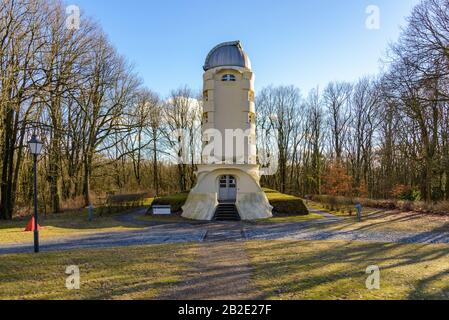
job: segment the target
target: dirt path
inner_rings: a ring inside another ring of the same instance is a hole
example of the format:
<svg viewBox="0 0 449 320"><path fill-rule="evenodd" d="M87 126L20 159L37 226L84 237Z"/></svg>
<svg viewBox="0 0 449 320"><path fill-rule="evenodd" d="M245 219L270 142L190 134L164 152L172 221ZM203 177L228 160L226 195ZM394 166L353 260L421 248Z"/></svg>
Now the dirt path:
<svg viewBox="0 0 449 320"><path fill-rule="evenodd" d="M229 233L229 228L224 229L213 227L209 229L204 242L199 245L195 264L186 277L183 282L176 284L164 295L159 299L168 300L177 300L181 299L192 300L249 300L264 299L251 280L252 268L246 252L243 240L244 235L243 231Z"/></svg>

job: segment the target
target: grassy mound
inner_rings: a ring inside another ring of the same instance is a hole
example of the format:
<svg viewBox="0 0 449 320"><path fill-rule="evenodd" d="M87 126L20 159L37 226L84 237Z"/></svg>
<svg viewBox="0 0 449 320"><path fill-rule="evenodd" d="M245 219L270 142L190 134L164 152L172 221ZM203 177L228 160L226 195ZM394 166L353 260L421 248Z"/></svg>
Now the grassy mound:
<svg viewBox="0 0 449 320"><path fill-rule="evenodd" d="M270 203L273 206L274 214L278 216L304 216L309 214L309 212L301 198L280 193L274 190L268 189L264 189Z"/></svg>
<svg viewBox="0 0 449 320"><path fill-rule="evenodd" d="M170 205L173 213L178 213L182 211L182 208L186 202L189 194L188 192L184 193L181 193L173 195L157 198L155 198L152 204L153 205Z"/></svg>

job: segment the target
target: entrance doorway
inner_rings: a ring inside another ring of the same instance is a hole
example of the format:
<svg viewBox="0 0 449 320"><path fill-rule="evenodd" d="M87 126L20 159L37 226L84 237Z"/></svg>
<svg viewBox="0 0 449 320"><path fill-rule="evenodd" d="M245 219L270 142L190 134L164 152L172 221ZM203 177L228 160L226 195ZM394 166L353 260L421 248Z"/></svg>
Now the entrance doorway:
<svg viewBox="0 0 449 320"><path fill-rule="evenodd" d="M219 199L217 199L221 202L230 202L235 203L237 198L237 182L235 177L231 175L225 175L220 177L219 184Z"/></svg>

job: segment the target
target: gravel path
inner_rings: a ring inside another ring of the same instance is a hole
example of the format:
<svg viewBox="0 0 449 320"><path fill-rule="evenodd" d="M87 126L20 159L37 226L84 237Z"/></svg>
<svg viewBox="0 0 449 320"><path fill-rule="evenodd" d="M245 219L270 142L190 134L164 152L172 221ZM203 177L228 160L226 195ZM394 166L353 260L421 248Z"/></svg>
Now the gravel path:
<svg viewBox="0 0 449 320"><path fill-rule="evenodd" d="M252 267L243 242L245 238L242 227L242 225L228 224L222 225L212 225L208 226L204 242L198 249L195 262L191 269L186 272L186 278L179 283L174 284L164 295L158 298L162 300L176 300L180 299L195 300L259 300L264 298L256 287L253 281L251 281Z"/></svg>
<svg viewBox="0 0 449 320"><path fill-rule="evenodd" d="M42 241L40 247L42 252L67 250L121 247L142 245L172 243L201 242L206 235L206 231L201 229L196 229L188 225L182 224L165 224L150 227L136 231L132 231L108 233L78 237L72 237L68 239L64 239L47 241ZM13 245L0 245L0 254L23 253L30 253L33 249L32 244L15 244Z"/></svg>
<svg viewBox="0 0 449 320"><path fill-rule="evenodd" d="M253 240L336 240L359 241L390 243L449 243L449 233L434 232L414 233L360 230L350 231L338 231L326 229L326 224L332 225L342 219L316 210L311 210L312 212L322 214L326 219L297 223L248 223L244 222L232 223L204 223L200 224L184 223L155 223L138 220L136 216L144 214L143 210L120 217L122 222L130 222L144 226L146 228L136 231L118 232L47 241L41 243L42 252L49 251L131 246L155 244L191 242L213 242ZM0 245L0 254L21 253L27 253L32 252L32 243L28 244Z"/></svg>

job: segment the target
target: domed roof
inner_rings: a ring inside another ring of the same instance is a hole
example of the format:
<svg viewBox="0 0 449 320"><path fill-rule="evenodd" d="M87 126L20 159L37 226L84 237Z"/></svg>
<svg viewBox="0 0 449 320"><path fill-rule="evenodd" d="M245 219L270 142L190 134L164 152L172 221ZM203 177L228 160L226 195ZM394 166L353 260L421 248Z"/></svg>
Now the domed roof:
<svg viewBox="0 0 449 320"><path fill-rule="evenodd" d="M217 67L228 66L242 67L246 68L251 69L251 64L250 60L248 56L244 51L242 45L240 41L235 41L233 42L227 42L220 44L211 50L207 57L205 62L204 69L206 71Z"/></svg>

